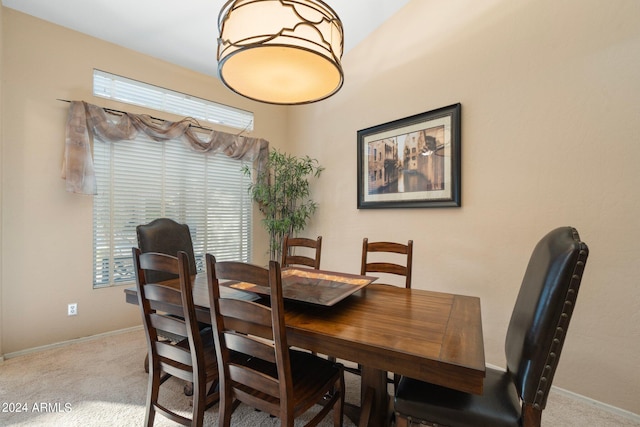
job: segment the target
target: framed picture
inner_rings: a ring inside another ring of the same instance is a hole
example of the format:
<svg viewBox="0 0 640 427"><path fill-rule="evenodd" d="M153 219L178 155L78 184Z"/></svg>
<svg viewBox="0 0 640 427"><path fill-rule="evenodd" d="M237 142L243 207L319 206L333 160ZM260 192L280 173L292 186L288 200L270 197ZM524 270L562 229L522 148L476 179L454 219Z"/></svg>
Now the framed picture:
<svg viewBox="0 0 640 427"><path fill-rule="evenodd" d="M357 177L358 209L377 208L434 207L459 207L461 203L461 156L460 127L461 104L460 103L357 131Z"/></svg>

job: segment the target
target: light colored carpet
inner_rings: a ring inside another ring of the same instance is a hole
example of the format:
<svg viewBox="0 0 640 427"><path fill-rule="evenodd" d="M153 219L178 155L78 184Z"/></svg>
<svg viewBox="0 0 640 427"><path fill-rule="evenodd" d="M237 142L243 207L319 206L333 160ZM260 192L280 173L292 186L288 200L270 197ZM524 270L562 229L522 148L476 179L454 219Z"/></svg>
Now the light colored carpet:
<svg viewBox="0 0 640 427"><path fill-rule="evenodd" d="M142 365L146 351L143 332L139 330L82 342L6 360L0 367L0 426L76 426L80 427L103 426L141 426L144 421L147 378ZM553 392L543 416L543 426L584 426L605 427L640 426L639 423L568 396ZM231 425L242 427L267 427L280 425L280 421L242 405L235 411ZM162 397L187 415L190 411L190 399L183 394L183 382L172 378L166 384L169 391ZM359 379L347 373L347 401L357 403L359 394ZM217 426L217 404L206 412L204 425ZM161 416L157 416L155 426L170 426L175 425ZM332 425L330 416L321 426ZM345 419L344 427L353 427L352 423Z"/></svg>

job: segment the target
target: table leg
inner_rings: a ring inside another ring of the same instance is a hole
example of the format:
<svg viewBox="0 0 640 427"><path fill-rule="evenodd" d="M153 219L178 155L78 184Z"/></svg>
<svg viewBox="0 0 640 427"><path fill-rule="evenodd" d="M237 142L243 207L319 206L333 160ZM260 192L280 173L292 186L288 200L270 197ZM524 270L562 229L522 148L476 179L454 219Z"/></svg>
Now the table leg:
<svg viewBox="0 0 640 427"><path fill-rule="evenodd" d="M368 427L386 427L390 425L390 415L388 410L389 404L389 398L387 390L387 372L364 366L362 366L361 389L361 420L367 418L365 412L369 410L368 423ZM358 427L364 427L361 422Z"/></svg>
<svg viewBox="0 0 640 427"><path fill-rule="evenodd" d="M362 397L360 411L358 415L358 427L368 427L373 408L373 400L375 392L372 388L367 388Z"/></svg>

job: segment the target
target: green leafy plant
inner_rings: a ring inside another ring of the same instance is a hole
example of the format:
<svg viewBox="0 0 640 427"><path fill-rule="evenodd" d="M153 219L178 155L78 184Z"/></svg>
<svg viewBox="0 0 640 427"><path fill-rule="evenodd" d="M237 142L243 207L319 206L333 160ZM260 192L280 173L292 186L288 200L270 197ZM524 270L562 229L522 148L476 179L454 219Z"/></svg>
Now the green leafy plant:
<svg viewBox="0 0 640 427"><path fill-rule="evenodd" d="M282 242L286 234L295 235L306 227L308 221L317 208L317 203L310 199L310 177L319 177L324 168L319 165L318 161L307 156L297 157L271 149L265 169L259 172L249 190L253 200L257 202L261 211L264 215L263 223L269 235L269 259L279 261L281 257ZM252 171L249 166L244 166L243 171L246 175L250 175Z"/></svg>

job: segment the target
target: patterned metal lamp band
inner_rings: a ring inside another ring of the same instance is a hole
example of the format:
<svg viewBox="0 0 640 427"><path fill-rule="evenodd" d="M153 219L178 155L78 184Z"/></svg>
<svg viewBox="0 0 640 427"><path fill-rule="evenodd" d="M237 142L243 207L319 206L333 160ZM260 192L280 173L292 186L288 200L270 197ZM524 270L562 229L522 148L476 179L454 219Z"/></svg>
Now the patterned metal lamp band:
<svg viewBox="0 0 640 427"><path fill-rule="evenodd" d="M331 96L341 88L344 76L340 62L343 51L343 24L331 7L319 0L231 0L225 4L219 14L218 65L218 74L225 85L235 92L248 98L266 103L291 105L315 102Z"/></svg>

